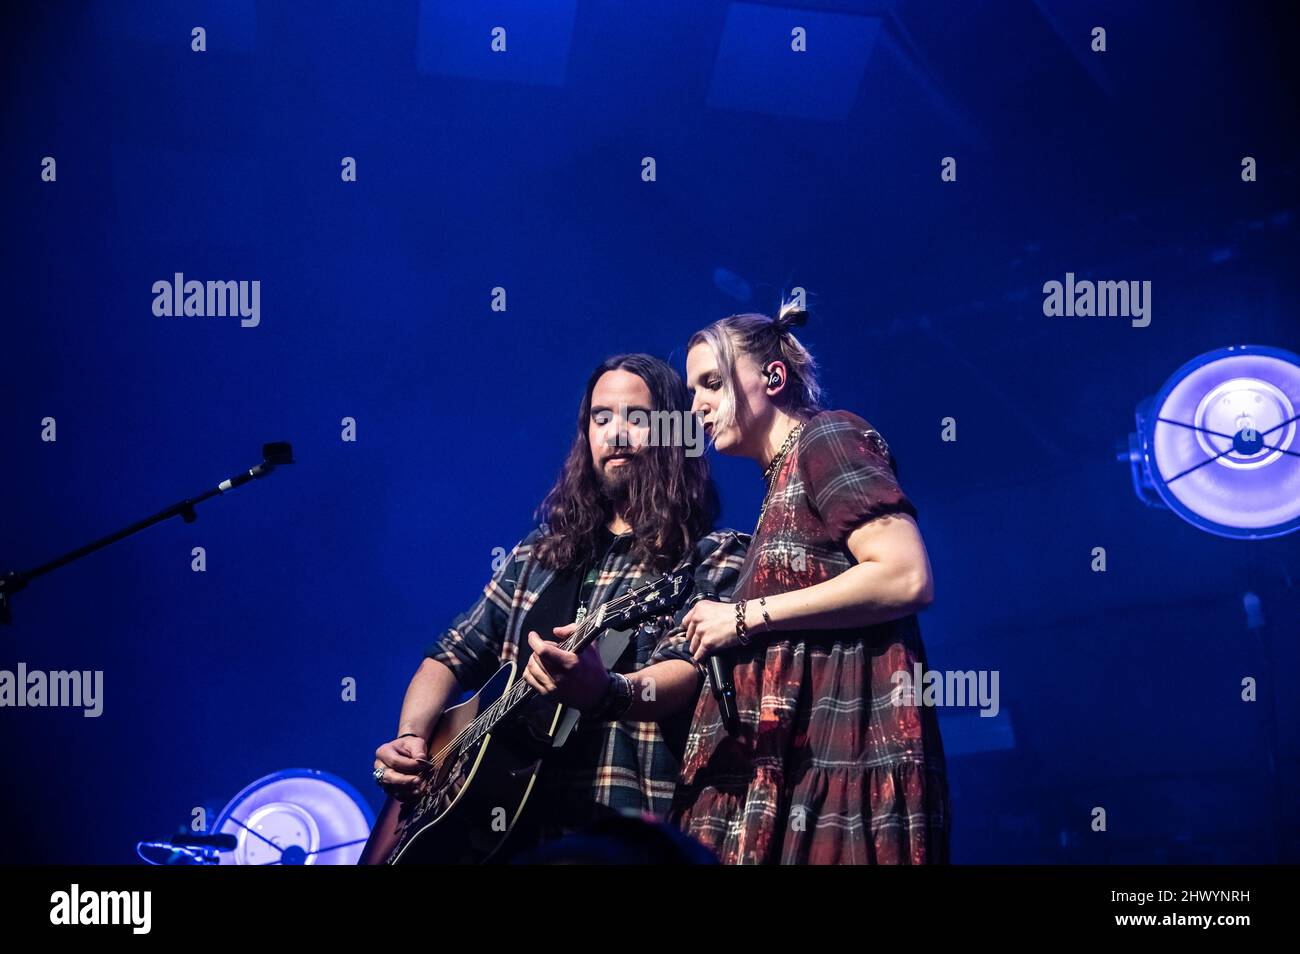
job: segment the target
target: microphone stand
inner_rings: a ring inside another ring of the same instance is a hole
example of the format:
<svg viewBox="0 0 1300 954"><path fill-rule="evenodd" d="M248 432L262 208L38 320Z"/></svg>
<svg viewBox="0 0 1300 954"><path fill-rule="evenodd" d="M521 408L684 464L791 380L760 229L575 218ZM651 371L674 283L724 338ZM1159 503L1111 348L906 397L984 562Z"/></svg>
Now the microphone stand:
<svg viewBox="0 0 1300 954"><path fill-rule="evenodd" d="M284 442L274 442L262 445L263 460L259 465L225 480L216 487L196 497L185 499L153 515L27 571L11 571L0 577L0 624L12 624L10 597L27 586L31 581L69 564L109 545L179 514L186 523L193 523L197 518L195 506L214 496L227 493L247 482L265 477L279 465L293 463L291 444Z"/></svg>

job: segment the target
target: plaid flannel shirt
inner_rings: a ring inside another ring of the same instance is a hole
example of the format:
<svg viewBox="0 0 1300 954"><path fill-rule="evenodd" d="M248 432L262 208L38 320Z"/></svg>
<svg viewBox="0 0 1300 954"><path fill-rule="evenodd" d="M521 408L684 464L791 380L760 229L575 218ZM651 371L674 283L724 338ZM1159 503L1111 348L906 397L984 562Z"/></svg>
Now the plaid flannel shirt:
<svg viewBox="0 0 1300 954"><path fill-rule="evenodd" d="M543 769L539 787L552 815L544 823L548 836L574 829L598 816L600 805L666 817L678 778L682 751L694 704L662 722L580 720L563 749ZM536 560L534 546L546 530L544 526L533 530L503 561L475 604L455 619L450 627L425 653L450 668L463 689L476 692L505 662L518 660L524 617L556 574ZM743 563L750 536L722 529L702 537L678 567L691 566L697 588L729 599ZM643 622L632 635L632 644L617 671L635 671L672 658L692 662L682 626L687 607L675 613L670 627L657 617ZM616 537L602 565L587 607L589 611L660 575L630 559L631 532Z"/></svg>

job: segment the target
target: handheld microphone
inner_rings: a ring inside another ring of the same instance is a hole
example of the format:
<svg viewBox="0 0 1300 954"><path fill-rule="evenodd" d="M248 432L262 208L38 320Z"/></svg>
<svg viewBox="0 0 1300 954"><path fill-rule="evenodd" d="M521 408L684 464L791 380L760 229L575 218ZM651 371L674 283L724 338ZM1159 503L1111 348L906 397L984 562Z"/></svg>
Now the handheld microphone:
<svg viewBox="0 0 1300 954"><path fill-rule="evenodd" d="M738 715L733 678L733 667L729 654L718 652L708 656L707 663L712 691L719 708L724 727L731 731L738 722ZM717 596L706 587L697 585L696 591L688 601L687 605L692 607L701 600L717 600Z"/></svg>

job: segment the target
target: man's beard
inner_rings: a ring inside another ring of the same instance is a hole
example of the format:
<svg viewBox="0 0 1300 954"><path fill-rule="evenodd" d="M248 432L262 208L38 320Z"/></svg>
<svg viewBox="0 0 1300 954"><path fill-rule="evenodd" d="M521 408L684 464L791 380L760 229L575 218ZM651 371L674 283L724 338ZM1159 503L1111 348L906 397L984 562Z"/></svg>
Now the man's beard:
<svg viewBox="0 0 1300 954"><path fill-rule="evenodd" d="M622 464L610 468L608 460L603 464L598 476L601 495L605 503L616 509L624 507L630 500L632 483L634 478L633 469L640 470L644 468L645 462L639 459L640 454L626 458Z"/></svg>

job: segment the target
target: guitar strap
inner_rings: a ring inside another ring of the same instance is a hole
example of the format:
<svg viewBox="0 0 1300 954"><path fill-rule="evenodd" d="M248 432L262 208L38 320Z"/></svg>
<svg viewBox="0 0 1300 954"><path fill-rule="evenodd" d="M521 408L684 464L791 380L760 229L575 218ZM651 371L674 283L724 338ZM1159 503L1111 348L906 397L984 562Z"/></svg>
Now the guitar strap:
<svg viewBox="0 0 1300 954"><path fill-rule="evenodd" d="M533 606L526 612L520 631L516 660L520 677L532 651L527 640L528 633L535 631L547 639L552 638L552 628L573 621L582 579L581 571L576 569L557 570L550 582L541 592Z"/></svg>

